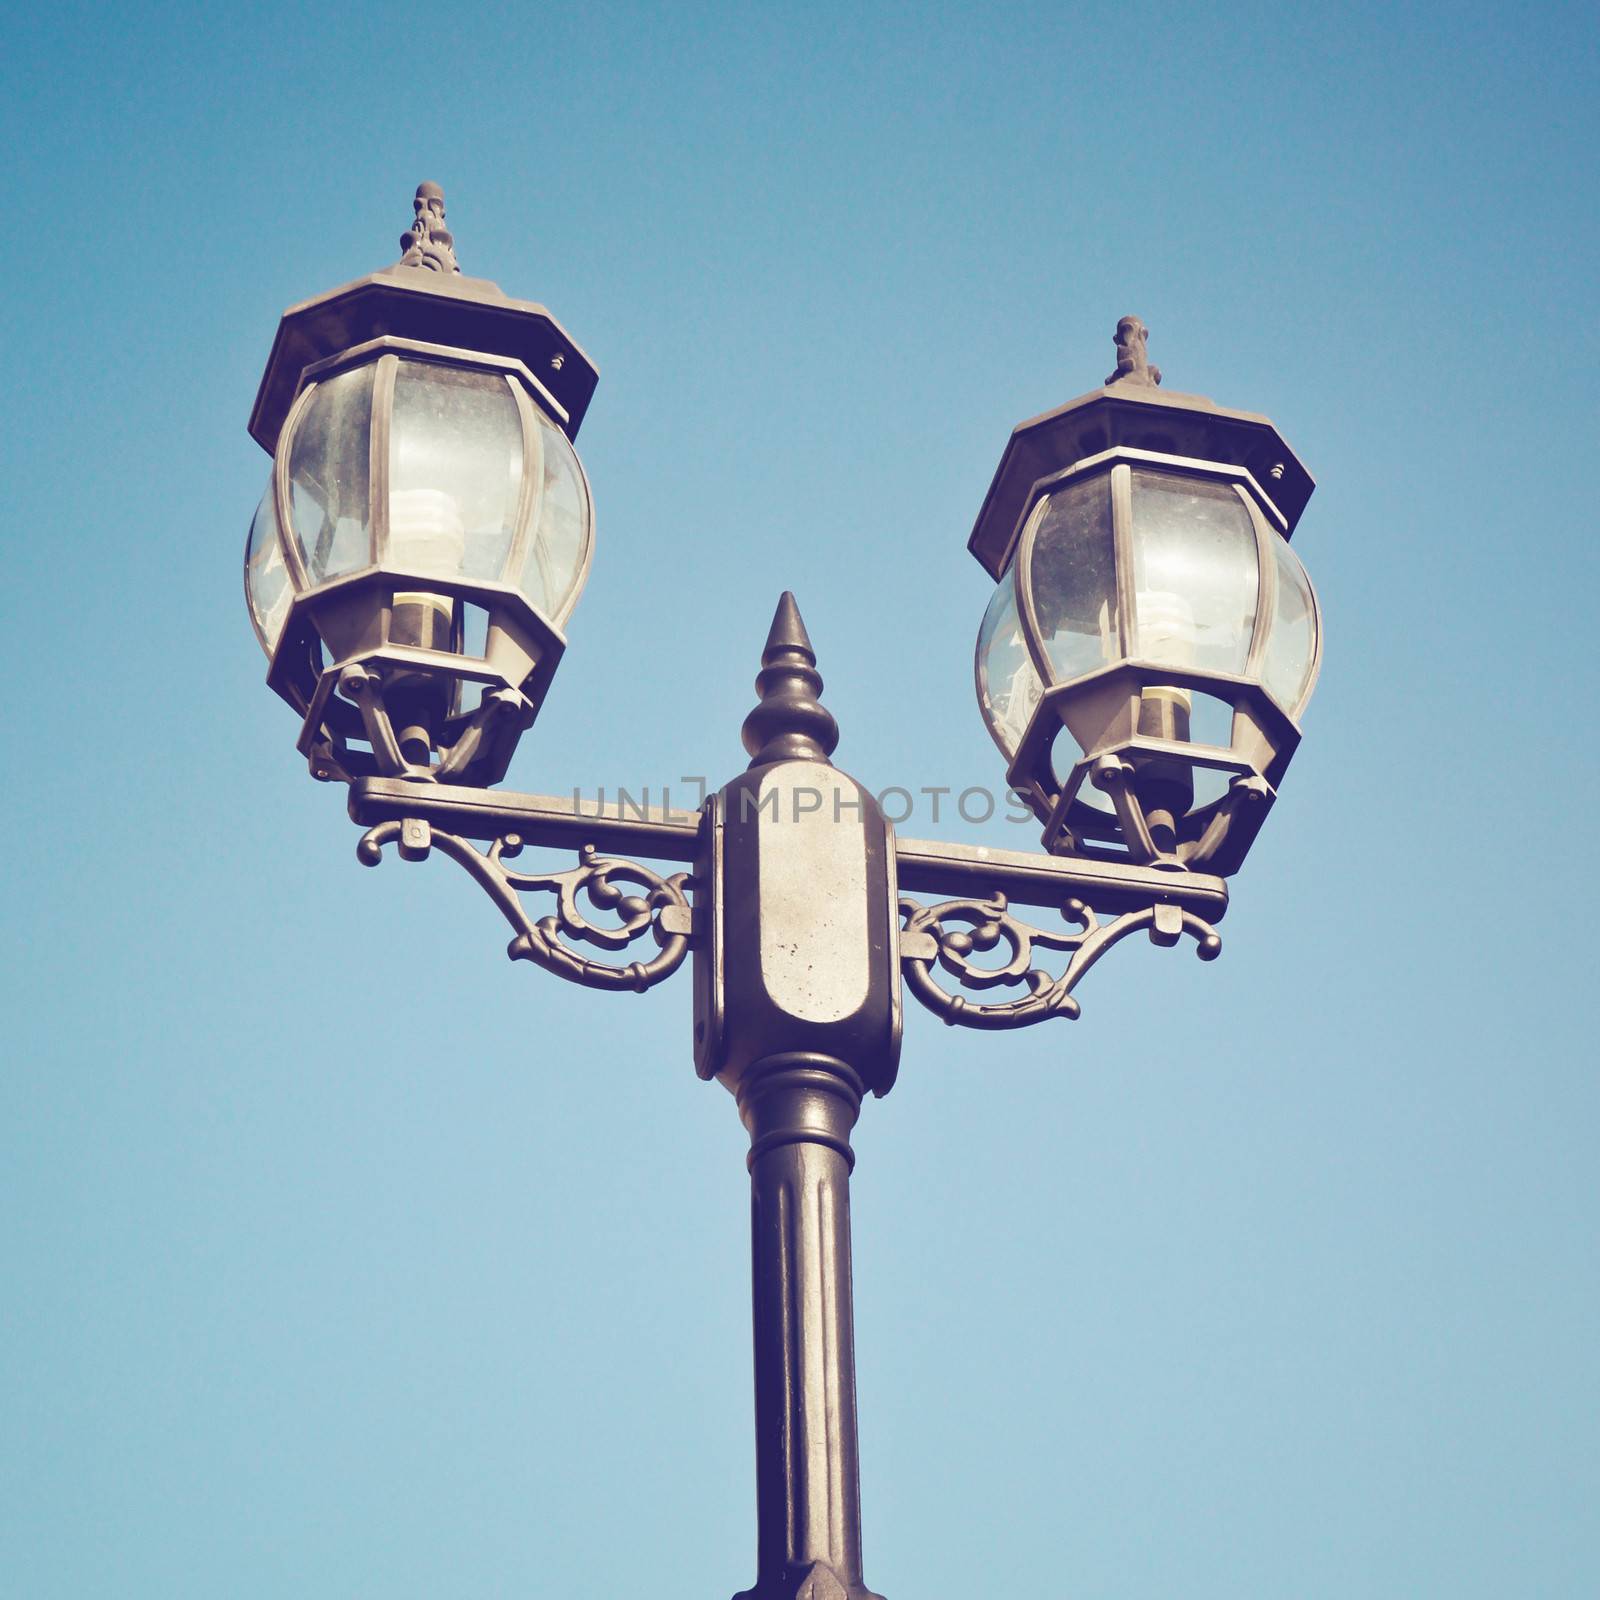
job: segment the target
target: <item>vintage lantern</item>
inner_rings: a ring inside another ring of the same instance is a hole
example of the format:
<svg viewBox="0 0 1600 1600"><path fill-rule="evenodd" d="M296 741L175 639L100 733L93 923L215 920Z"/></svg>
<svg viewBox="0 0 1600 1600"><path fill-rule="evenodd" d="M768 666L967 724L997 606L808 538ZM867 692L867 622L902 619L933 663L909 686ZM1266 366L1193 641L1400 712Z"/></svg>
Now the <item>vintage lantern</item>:
<svg viewBox="0 0 1600 1600"><path fill-rule="evenodd" d="M572 443L597 381L596 369L544 307L510 299L493 283L460 276L438 186L423 184L401 262L284 313L251 417L250 433L274 457L272 474L250 530L245 567L247 603L269 663L269 684L303 716L299 746L319 779L378 775L475 784L502 778L518 737L534 719L565 647L563 627L578 598L590 563L593 521L588 485Z"/></svg>
<svg viewBox="0 0 1600 1600"><path fill-rule="evenodd" d="M1008 779L1043 821L1045 848L1060 854L1123 855L1145 864L1236 872L1279 787L1300 736L1298 720L1312 691L1321 658L1321 627L1315 591L1288 541L1315 485L1268 419L1222 408L1202 397L1157 391L1160 374L1145 361L1146 331L1135 317L1118 326L1119 366L1104 388L1017 427L1001 460L968 545L998 584L980 630L976 663L978 699L989 730L1008 762Z"/></svg>

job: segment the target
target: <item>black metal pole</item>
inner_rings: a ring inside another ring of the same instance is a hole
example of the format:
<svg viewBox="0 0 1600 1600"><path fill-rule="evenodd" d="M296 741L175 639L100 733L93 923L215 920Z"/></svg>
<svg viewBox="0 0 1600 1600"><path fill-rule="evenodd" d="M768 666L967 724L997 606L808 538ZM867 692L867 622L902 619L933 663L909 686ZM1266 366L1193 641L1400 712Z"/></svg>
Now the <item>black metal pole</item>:
<svg viewBox="0 0 1600 1600"><path fill-rule="evenodd" d="M784 595L774 619L757 684L762 699L743 727L751 767L713 798L696 869L696 1062L703 1077L715 1076L733 1092L751 1141L752 1275L758 1528L758 1579L740 1600L876 1600L863 1579L854 1361L849 1180L854 1159L850 1137L866 1092L886 1093L895 1078L899 1036L898 936L891 832L870 794L829 763L838 728L819 700L815 657L791 595Z"/></svg>
<svg viewBox="0 0 1600 1600"><path fill-rule="evenodd" d="M744 1073L738 1091L739 1110L751 1137L752 1267L759 1576L754 1597L863 1595L855 1385L849 1179L854 1157L848 1140L864 1093L861 1077L843 1061L813 1053L790 1053L762 1059Z"/></svg>

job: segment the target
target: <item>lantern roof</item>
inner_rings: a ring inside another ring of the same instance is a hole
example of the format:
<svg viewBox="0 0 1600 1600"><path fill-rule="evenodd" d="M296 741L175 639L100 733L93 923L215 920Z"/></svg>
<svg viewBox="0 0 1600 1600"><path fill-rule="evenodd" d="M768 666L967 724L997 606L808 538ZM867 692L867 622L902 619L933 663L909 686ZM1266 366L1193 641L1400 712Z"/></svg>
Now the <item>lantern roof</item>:
<svg viewBox="0 0 1600 1600"><path fill-rule="evenodd" d="M555 402L554 420L574 439L598 381L597 367L543 305L509 297L491 280L462 276L455 261L453 236L444 229L443 197L435 184L422 184L417 191L415 222L400 240L405 253L400 262L289 308L281 318L249 423L249 434L271 454L308 366L375 339L389 337L503 357L521 362Z"/></svg>
<svg viewBox="0 0 1600 1600"><path fill-rule="evenodd" d="M1160 391L1142 373L1126 372L1120 371L1105 386L1017 426L1010 437L968 540L969 551L998 580L1011 557L1039 482L1084 460L1119 447L1244 467L1282 518L1286 537L1291 534L1314 489L1314 480L1271 421L1262 415L1227 409L1203 396Z"/></svg>

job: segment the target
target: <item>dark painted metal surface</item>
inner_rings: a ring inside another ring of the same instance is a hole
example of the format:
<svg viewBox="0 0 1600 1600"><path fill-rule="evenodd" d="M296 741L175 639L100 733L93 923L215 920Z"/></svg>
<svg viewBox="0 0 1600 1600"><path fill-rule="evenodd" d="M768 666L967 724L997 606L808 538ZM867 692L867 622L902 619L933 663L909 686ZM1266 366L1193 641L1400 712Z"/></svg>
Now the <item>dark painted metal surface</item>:
<svg viewBox="0 0 1600 1600"><path fill-rule="evenodd" d="M399 239L403 253L399 265L425 268L439 272L459 274L460 269L455 252L453 235L446 226L443 190L436 184L424 181L415 191L413 223Z"/></svg>
<svg viewBox="0 0 1600 1600"><path fill-rule="evenodd" d="M958 899L927 907L906 896L900 902L906 921L901 943L906 980L917 998L946 1022L988 1030L1012 1029L1056 1017L1077 1019L1081 1008L1073 993L1079 981L1109 949L1134 932L1147 930L1152 943L1171 947L1186 933L1193 937L1201 960L1214 959L1221 951L1220 935L1201 917L1172 903L1160 902L1105 920L1096 907L1074 897L1060 908L1067 928L1041 928L1012 914L1003 892L985 897ZM933 973L936 965L963 989L985 993L1001 990L997 998L975 1000L942 987ZM1041 950L1070 953L1061 974L1054 976L1034 963Z"/></svg>
<svg viewBox="0 0 1600 1600"><path fill-rule="evenodd" d="M424 861L435 847L466 870L490 896L516 933L507 950L511 960L526 960L567 979L598 989L644 991L671 976L684 963L693 930L693 913L686 894L687 874L665 877L636 862L602 856L589 843L580 848L580 865L563 871L523 871L505 864L523 851L523 839L513 832L496 839L487 851L479 851L460 836L434 829L428 821L413 816L379 822L364 834L357 849L363 864L377 866L386 844L395 842L403 860ZM648 936L652 936L659 952L646 960L621 963L597 960L578 946L586 944L614 952L624 951ZM521 898L531 893L555 895L555 910L535 917Z"/></svg>
<svg viewBox="0 0 1600 1600"><path fill-rule="evenodd" d="M896 838L899 890L947 896L963 892L980 895L1002 891L1014 905L1059 907L1071 898L1081 898L1106 911L1125 911L1161 902L1185 907L1216 922L1228 908L1228 887L1225 879L1199 872L1152 869L1130 863L1044 855L947 842Z"/></svg>
<svg viewBox="0 0 1600 1600"><path fill-rule="evenodd" d="M401 236L402 258L395 264L287 309L282 315L249 422L250 435L270 454L276 450L280 433L309 368L346 350L386 337L498 355L519 363L548 391L553 418L575 440L599 379L594 363L543 305L510 298L491 280L462 276L455 255L453 234L444 225L443 193L436 184L422 183L416 191L413 226Z"/></svg>
<svg viewBox="0 0 1600 1600"><path fill-rule="evenodd" d="M1116 383L1129 383L1145 386L1156 386L1162 382L1161 370L1149 364L1147 354L1148 330L1139 318L1129 315L1119 319L1114 339L1117 350L1117 363L1114 372L1105 379L1107 386Z"/></svg>
<svg viewBox="0 0 1600 1600"><path fill-rule="evenodd" d="M589 842L601 850L687 863L699 856L704 813L640 804L609 805L489 789L421 784L401 779L368 778L349 786L349 814L361 826L416 816L468 839L488 842L515 832L529 846L573 847ZM1109 911L1125 911L1161 901L1189 908L1215 922L1228 908L1227 881L1203 873L1161 871L1125 863L1045 855L944 841L912 839L895 836L899 890L944 896L1004 892L1014 905L1057 907L1077 896Z"/></svg>
<svg viewBox="0 0 1600 1600"><path fill-rule="evenodd" d="M742 1073L737 1088L739 1111L751 1138L750 1153L758 1550L756 1583L742 1594L753 1600L862 1600L871 1594L863 1579L853 1331L849 1176L854 1162L849 1140L866 1085L848 1062L820 1054L796 1052L768 1055Z"/></svg>
<svg viewBox="0 0 1600 1600"><path fill-rule="evenodd" d="M1190 460L1235 464L1250 473L1282 520L1286 538L1291 536L1316 484L1269 417L1225 408L1202 396L1160 389L1151 384L1116 382L1020 424L1012 432L969 537L968 548L992 578L998 579L1011 559L1040 481L1114 448L1138 450Z"/></svg>
<svg viewBox="0 0 1600 1600"><path fill-rule="evenodd" d="M420 783L403 779L368 778L350 785L348 807L351 819L363 826L415 816L469 839L488 842L515 833L526 845L576 848L587 843L606 851L618 851L670 861L693 862L698 854L702 814L645 805L610 808L559 797L524 795L506 791Z"/></svg>
<svg viewBox="0 0 1600 1600"><path fill-rule="evenodd" d="M858 1600L869 1595L862 1573L850 1248L850 1136L865 1092L887 1093L895 1078L899 1041L899 962L891 831L871 794L828 763L839 731L820 701L815 655L791 594L777 606L757 682L760 700L742 729L751 767L715 795L695 879L703 894L706 937L696 951L696 1066L732 1090L750 1140L758 1555L751 1600Z"/></svg>
<svg viewBox="0 0 1600 1600"><path fill-rule="evenodd" d="M871 793L827 760L839 737L834 720L816 698L822 683L793 596L785 594L770 630L757 683L761 699L744 724L743 739L752 764L713 798L695 878L705 901L709 947L719 951L714 962L701 961L697 986L696 1063L702 1077L718 1076L733 1089L745 1068L766 1054L817 1051L848 1061L874 1092L888 1092L898 1054L896 958L898 928L891 831Z"/></svg>

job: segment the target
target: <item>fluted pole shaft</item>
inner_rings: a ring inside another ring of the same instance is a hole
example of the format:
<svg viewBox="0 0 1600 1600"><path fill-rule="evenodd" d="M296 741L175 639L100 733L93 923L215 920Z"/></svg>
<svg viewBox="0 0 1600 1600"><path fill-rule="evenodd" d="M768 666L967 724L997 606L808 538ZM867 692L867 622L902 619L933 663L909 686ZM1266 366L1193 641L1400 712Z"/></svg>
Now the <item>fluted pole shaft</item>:
<svg viewBox="0 0 1600 1600"><path fill-rule="evenodd" d="M757 1464L758 1569L756 1596L864 1595L857 1453L849 1181L853 1158L848 1139L862 1100L862 1079L844 1062L817 1054L795 1053L766 1058L753 1066L739 1085L739 1110L751 1137L752 1268Z"/></svg>

